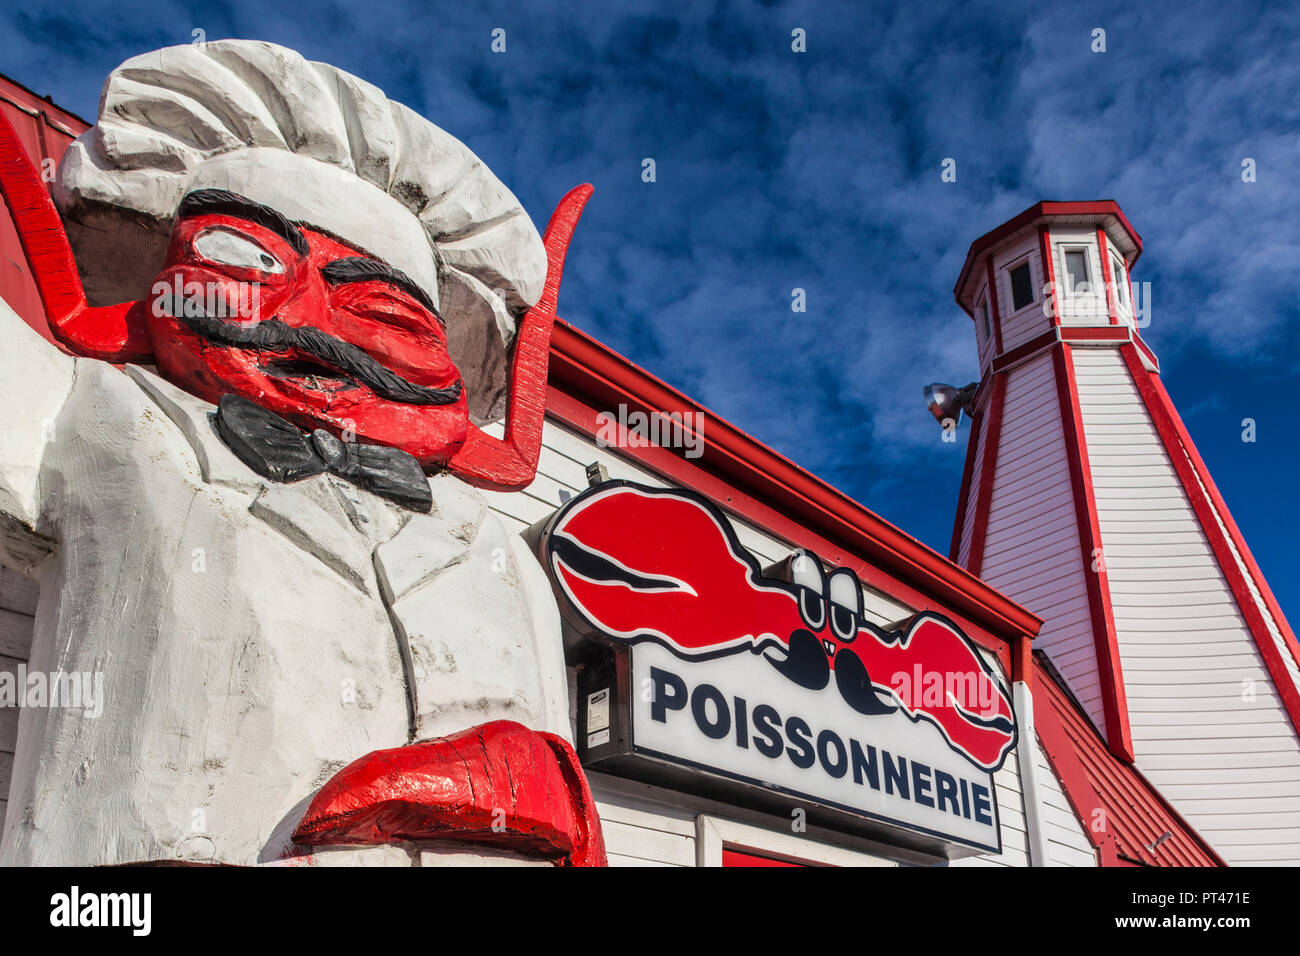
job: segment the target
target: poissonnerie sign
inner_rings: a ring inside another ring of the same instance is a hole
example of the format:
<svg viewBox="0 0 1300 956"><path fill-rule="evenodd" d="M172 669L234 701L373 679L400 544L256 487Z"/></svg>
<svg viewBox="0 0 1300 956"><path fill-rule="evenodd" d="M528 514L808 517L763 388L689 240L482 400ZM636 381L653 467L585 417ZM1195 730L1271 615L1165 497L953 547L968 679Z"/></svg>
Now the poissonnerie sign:
<svg viewBox="0 0 1300 956"><path fill-rule="evenodd" d="M826 572L809 552L769 577L739 542L726 519L710 502L689 492L613 482L600 485L567 503L548 524L540 552L571 626L607 646L628 648L580 677L580 748L586 762L619 772L661 766L680 787L683 773L707 782L730 781L797 804L893 825L943 841L942 853L1000 850L993 774L1016 743L1016 729L1009 694L975 647L950 620L931 612L919 614L898 631L885 632L864 619L860 582L847 568Z"/></svg>

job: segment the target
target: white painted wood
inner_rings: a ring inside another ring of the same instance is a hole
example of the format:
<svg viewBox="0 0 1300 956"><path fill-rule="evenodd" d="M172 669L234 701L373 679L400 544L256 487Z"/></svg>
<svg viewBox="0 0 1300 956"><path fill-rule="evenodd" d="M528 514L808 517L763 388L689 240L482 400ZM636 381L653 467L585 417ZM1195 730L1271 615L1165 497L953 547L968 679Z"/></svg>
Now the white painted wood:
<svg viewBox="0 0 1300 956"><path fill-rule="evenodd" d="M1230 864L1300 863L1300 746L1253 639L1119 352L1113 349L1075 350L1073 356L1090 459L1097 480L1094 485L1138 766L1164 796Z"/></svg>
<svg viewBox="0 0 1300 956"><path fill-rule="evenodd" d="M1009 372L981 575L988 583L1046 620L1034 644L1051 654L1064 679L1098 729L1104 733L1105 723L1074 502L1051 355L1042 355Z"/></svg>
<svg viewBox="0 0 1300 956"><path fill-rule="evenodd" d="M1009 351L1050 329L1050 322L1043 309L1044 270L1039 256L1037 237L1035 233L1024 237L993 253L993 259L999 304L1003 352ZM1018 264L1022 259L1029 262L1035 302L1014 313L1008 268Z"/></svg>
<svg viewBox="0 0 1300 956"><path fill-rule="evenodd" d="M615 853L607 852L607 857L610 867L673 867L677 864L642 859Z"/></svg>
<svg viewBox="0 0 1300 956"><path fill-rule="evenodd" d="M63 540L41 568L41 597L32 637L30 669L41 674L88 674L103 680L103 711L95 720L70 707L27 708L19 719L9 802L22 809L6 821L0 859L9 864L108 864L173 858L251 864L282 858L306 801L337 770L368 752L409 743L412 704L418 737L433 737L501 717L565 735L569 730L558 612L540 567L490 514L477 492L447 475L429 479L436 513L415 517L374 496L323 475L273 489L231 454L208 424L211 407L141 369L80 359L74 384L43 453L40 506ZM102 808L119 808L110 822Z"/></svg>
<svg viewBox="0 0 1300 956"><path fill-rule="evenodd" d="M1034 731L1034 715L1032 693L1026 682L1016 681L1012 687L1015 713L1019 737L1015 754L1019 774L1028 848L1028 861L1030 866L1045 866L1050 862L1045 825L1044 787L1046 783L1037 759L1037 740Z"/></svg>
<svg viewBox="0 0 1300 956"><path fill-rule="evenodd" d="M623 823L611 816L605 816L602 810L602 823L607 849L624 856L681 866L690 866L695 864L694 837L672 834L661 830Z"/></svg>
<svg viewBox="0 0 1300 956"><path fill-rule="evenodd" d="M6 567L0 566L0 609L11 611L30 616L35 614L39 592L37 584Z"/></svg>
<svg viewBox="0 0 1300 956"><path fill-rule="evenodd" d="M1053 228L1050 234L1055 276L1061 297L1062 325L1071 326L1109 325L1108 303L1095 229ZM1087 255L1091 292L1069 294L1064 252L1081 248Z"/></svg>
<svg viewBox="0 0 1300 956"><path fill-rule="evenodd" d="M38 592L36 584L18 575L10 569L0 566L0 671L16 675L18 666L26 663L29 657L34 624L32 616L36 607ZM20 707L0 707L0 754L8 761L0 785L0 832L3 832L13 755L16 750Z"/></svg>

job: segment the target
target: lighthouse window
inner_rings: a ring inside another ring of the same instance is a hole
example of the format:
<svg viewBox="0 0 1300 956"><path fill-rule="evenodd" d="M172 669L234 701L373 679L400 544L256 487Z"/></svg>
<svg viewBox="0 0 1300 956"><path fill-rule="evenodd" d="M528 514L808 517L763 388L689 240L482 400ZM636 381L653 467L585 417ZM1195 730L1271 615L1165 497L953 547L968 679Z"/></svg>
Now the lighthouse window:
<svg viewBox="0 0 1300 956"><path fill-rule="evenodd" d="M1033 286L1029 264L1027 260L1009 271L1014 312L1034 303Z"/></svg>
<svg viewBox="0 0 1300 956"><path fill-rule="evenodd" d="M987 304L982 300L977 307L977 313L979 317L980 325L983 331L986 340L992 337L991 323Z"/></svg>
<svg viewBox="0 0 1300 956"><path fill-rule="evenodd" d="M1073 293L1086 293L1090 291L1090 281L1088 269L1088 257L1086 249L1065 250L1065 258L1067 281L1067 291Z"/></svg>
<svg viewBox="0 0 1300 956"><path fill-rule="evenodd" d="M1115 284L1117 301L1120 306L1127 309L1129 305L1127 297L1127 291L1128 285L1126 279L1123 262L1118 257L1112 257L1112 266L1113 280Z"/></svg>

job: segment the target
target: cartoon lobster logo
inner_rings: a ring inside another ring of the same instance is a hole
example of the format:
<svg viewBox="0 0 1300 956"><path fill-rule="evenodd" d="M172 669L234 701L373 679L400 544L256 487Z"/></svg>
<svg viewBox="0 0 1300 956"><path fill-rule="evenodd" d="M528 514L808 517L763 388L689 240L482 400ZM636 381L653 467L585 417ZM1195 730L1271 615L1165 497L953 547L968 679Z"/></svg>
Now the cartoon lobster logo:
<svg viewBox="0 0 1300 956"><path fill-rule="evenodd" d="M569 501L549 523L542 561L566 604L566 616L581 630L627 645L654 640L686 660L701 660L745 652L760 654L789 680L807 689L822 690L833 682L847 704L866 717L902 711L911 720L932 723L953 749L984 770L995 771L1016 743L1016 725L1008 693L964 634L943 616L928 611L914 616L905 629L887 633L864 619L862 591L856 573L843 567L826 573L820 560L809 551L797 551L769 577L740 543L726 517L707 500L686 490L651 488L627 482L606 482Z"/></svg>

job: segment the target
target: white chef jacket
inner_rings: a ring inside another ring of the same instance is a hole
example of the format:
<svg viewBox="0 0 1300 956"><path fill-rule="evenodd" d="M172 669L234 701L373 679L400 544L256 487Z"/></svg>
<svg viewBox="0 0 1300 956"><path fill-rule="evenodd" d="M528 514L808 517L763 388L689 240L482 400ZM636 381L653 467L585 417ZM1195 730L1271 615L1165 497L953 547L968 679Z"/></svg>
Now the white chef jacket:
<svg viewBox="0 0 1300 956"><path fill-rule="evenodd" d="M282 485L256 475L225 446L211 422L214 408L144 369L66 356L37 335L0 300L0 560L37 578L40 589L28 672L104 674L100 716L65 707L25 708L21 713L0 864L104 864L170 859L248 864L281 861L292 854L290 835L316 790L343 766L371 751L448 734L499 718L570 737L559 615L543 572L518 535L510 534L474 489L448 474L430 478L434 510L418 515L328 474Z"/></svg>

